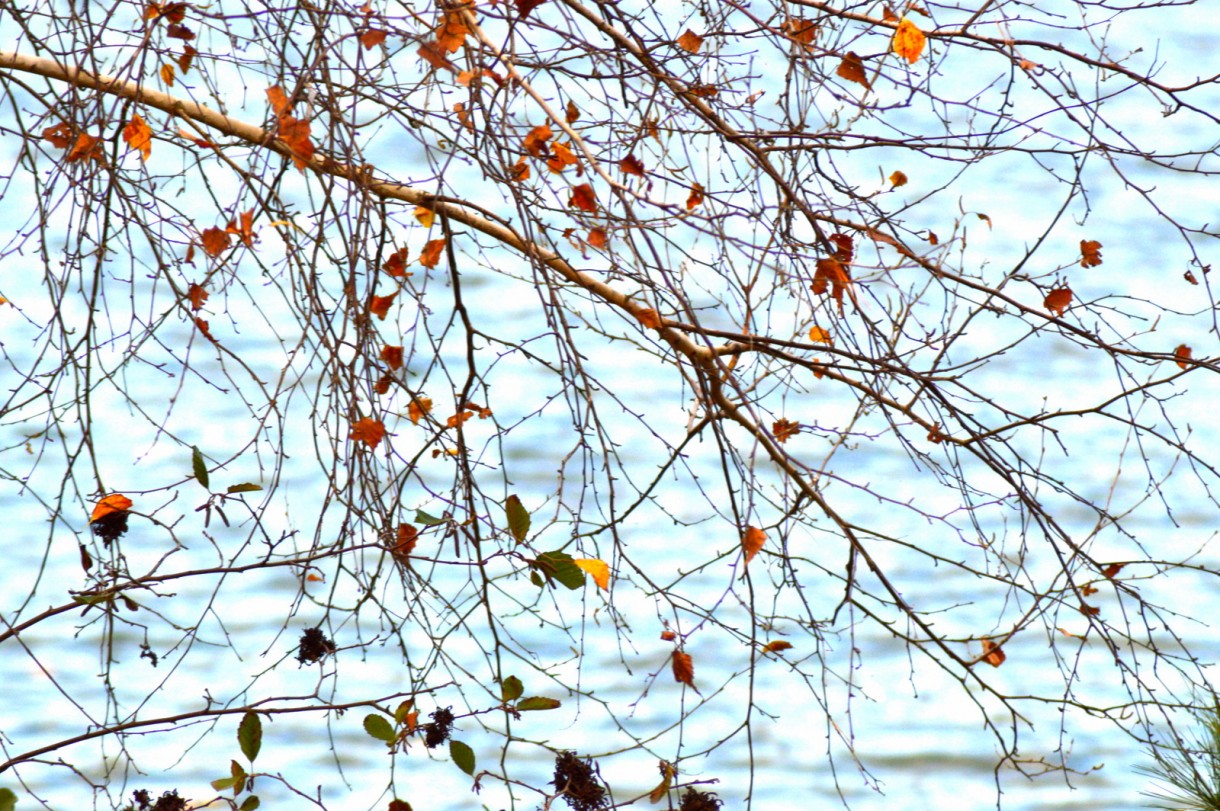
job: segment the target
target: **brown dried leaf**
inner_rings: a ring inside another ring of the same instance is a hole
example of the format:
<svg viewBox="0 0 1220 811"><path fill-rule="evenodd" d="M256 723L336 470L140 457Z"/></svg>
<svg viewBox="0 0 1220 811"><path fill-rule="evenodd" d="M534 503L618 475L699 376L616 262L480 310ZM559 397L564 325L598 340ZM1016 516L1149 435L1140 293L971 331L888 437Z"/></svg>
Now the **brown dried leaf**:
<svg viewBox="0 0 1220 811"><path fill-rule="evenodd" d="M1082 257L1080 265L1085 268L1102 265L1102 258L1100 252L1102 245L1099 241L1093 240L1081 240L1080 245Z"/></svg>
<svg viewBox="0 0 1220 811"><path fill-rule="evenodd" d="M703 42L703 37L688 29L676 41L679 46L685 50L693 54L699 51Z"/></svg>
<svg viewBox="0 0 1220 811"><path fill-rule="evenodd" d="M741 543L743 550L744 558L744 562L747 566L751 561L763 547L766 541L766 537L762 530L752 526L748 526L742 537Z"/></svg>
<svg viewBox="0 0 1220 811"><path fill-rule="evenodd" d="M849 51L842 60L836 71L837 75L846 80L860 84L867 89L871 89L871 84L868 78L861 58L854 51Z"/></svg>
<svg viewBox="0 0 1220 811"><path fill-rule="evenodd" d="M672 655L672 669L675 680L677 682L694 688L694 674L693 661L690 655L682 651L674 651Z"/></svg>
<svg viewBox="0 0 1220 811"><path fill-rule="evenodd" d="M1067 286L1051 290L1044 299L1044 307L1056 316L1061 316L1071 304L1072 300L1072 290Z"/></svg>
<svg viewBox="0 0 1220 811"><path fill-rule="evenodd" d="M366 417L359 420L352 428L350 439L364 442L371 448L376 448L386 434L386 430L382 422Z"/></svg>

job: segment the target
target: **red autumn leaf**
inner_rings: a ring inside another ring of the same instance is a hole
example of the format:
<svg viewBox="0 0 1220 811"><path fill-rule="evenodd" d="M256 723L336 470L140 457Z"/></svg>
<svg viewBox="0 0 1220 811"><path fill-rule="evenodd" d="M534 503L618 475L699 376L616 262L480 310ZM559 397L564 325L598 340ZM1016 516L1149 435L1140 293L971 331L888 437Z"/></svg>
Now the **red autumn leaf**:
<svg viewBox="0 0 1220 811"><path fill-rule="evenodd" d="M855 301L854 293L852 292L850 272L845 264L836 257L817 259L815 275L812 286L813 292L818 295L825 295L829 289L831 295L838 303L840 313L843 309L843 296L845 291Z"/></svg>
<svg viewBox="0 0 1220 811"><path fill-rule="evenodd" d="M209 293L204 288L197 284L192 283L188 290L187 297L190 302L193 311L197 311L201 309L206 301L209 297Z"/></svg>
<svg viewBox="0 0 1220 811"><path fill-rule="evenodd" d="M595 213L597 210L597 204L594 192L590 184L585 183L573 187L569 203L570 207L579 209L589 213Z"/></svg>
<svg viewBox="0 0 1220 811"><path fill-rule="evenodd" d="M597 227L591 230L587 237L587 242L593 247L597 249L605 249L607 242L607 234L604 228Z"/></svg>
<svg viewBox="0 0 1220 811"><path fill-rule="evenodd" d="M195 38L195 33L187 26L179 24L170 24L166 30L167 37L179 39L186 41L191 40Z"/></svg>
<svg viewBox="0 0 1220 811"><path fill-rule="evenodd" d="M85 133L80 133L66 158L67 162L73 162L91 159L101 162L103 158L103 148L100 139Z"/></svg>
<svg viewBox="0 0 1220 811"><path fill-rule="evenodd" d="M188 44L183 47L183 52L179 57L177 61L180 70L183 75L187 74L191 66L194 56L199 52Z"/></svg>
<svg viewBox="0 0 1220 811"><path fill-rule="evenodd" d="M703 37L688 29L676 41L679 46L685 50L693 54L699 51L703 42Z"/></svg>
<svg viewBox="0 0 1220 811"><path fill-rule="evenodd" d="M1108 579L1112 579L1125 567L1126 563L1115 563L1107 566L1102 570L1102 575Z"/></svg>
<svg viewBox="0 0 1220 811"><path fill-rule="evenodd" d="M542 4L546 0L516 0L515 4L519 15L520 19L524 20L532 10Z"/></svg>
<svg viewBox="0 0 1220 811"><path fill-rule="evenodd" d="M255 211L252 209L248 211L240 213L239 217L239 221L231 221L225 229L227 233L236 234L246 246L252 247L254 242L255 237L252 229L252 225Z"/></svg>
<svg viewBox="0 0 1220 811"><path fill-rule="evenodd" d="M1097 616L1100 612L1100 608L1087 604L1082 601L1080 608L1081 612L1087 616Z"/></svg>
<svg viewBox="0 0 1220 811"><path fill-rule="evenodd" d="M374 386L374 390L377 394L382 395L387 394L394 380L393 376L387 373L381 375L375 383Z"/></svg>
<svg viewBox="0 0 1220 811"><path fill-rule="evenodd" d="M743 536L741 541L744 557L744 562L747 566L751 561L763 547L766 541L766 537L762 530L752 526L748 526Z"/></svg>
<svg viewBox="0 0 1220 811"><path fill-rule="evenodd" d="M868 78L861 57L853 51L849 51L843 58L836 71L837 75L846 80L860 84L867 89L871 89L871 84Z"/></svg>
<svg viewBox="0 0 1220 811"><path fill-rule="evenodd" d="M704 202L704 190L700 183L694 183L691 187L689 196L686 202L686 210L690 211Z"/></svg>
<svg viewBox="0 0 1220 811"><path fill-rule="evenodd" d="M927 439L934 444L941 444L947 437L942 431L939 422L930 429L927 435Z"/></svg>
<svg viewBox="0 0 1220 811"><path fill-rule="evenodd" d="M65 149L75 141L73 130L67 122L61 122L55 126L45 129L42 135L43 139L47 140L54 146L61 149Z"/></svg>
<svg viewBox="0 0 1220 811"><path fill-rule="evenodd" d="M547 154L548 150L547 141L553 136L553 132L547 125L543 124L536 127L527 134L523 141L523 147L532 157L541 157Z"/></svg>
<svg viewBox="0 0 1220 811"><path fill-rule="evenodd" d="M124 495L115 493L102 498L96 505L91 515L90 523L93 523L101 519L110 514L120 512L127 512L133 505L132 500Z"/></svg>
<svg viewBox="0 0 1220 811"><path fill-rule="evenodd" d="M1102 258L1100 252L1102 245L1099 241L1091 240L1081 240L1080 245L1082 257L1080 264L1085 268L1102 265Z"/></svg>
<svg viewBox="0 0 1220 811"><path fill-rule="evenodd" d="M620 161L620 170L627 175L645 176L645 169L641 161L631 154Z"/></svg>
<svg viewBox="0 0 1220 811"><path fill-rule="evenodd" d="M404 247L391 254L381 268L389 275L396 277L402 277L412 275L405 270L408 253L408 249Z"/></svg>
<svg viewBox="0 0 1220 811"><path fill-rule="evenodd" d="M228 233L224 230L218 227L212 227L205 230L201 233L201 243L204 250L209 256L214 257L218 256L230 247L230 238Z"/></svg>
<svg viewBox="0 0 1220 811"><path fill-rule="evenodd" d="M366 50L370 50L385 41L387 34L385 31L377 29L369 29L360 35L359 40L361 44Z"/></svg>
<svg viewBox="0 0 1220 811"><path fill-rule="evenodd" d="M800 425L785 419L777 420L773 425L772 432L778 442L784 443L793 436L797 435L800 430Z"/></svg>
<svg viewBox="0 0 1220 811"><path fill-rule="evenodd" d="M1066 287L1051 289L1045 298L1044 303L1044 307L1056 316L1061 316L1071 304L1072 300L1072 292L1070 288Z"/></svg>
<svg viewBox="0 0 1220 811"><path fill-rule="evenodd" d="M430 412L432 407L432 402L430 398L424 397L414 397L408 407L408 416L411 420L413 424L418 424L421 418Z"/></svg>
<svg viewBox="0 0 1220 811"><path fill-rule="evenodd" d="M844 264L849 264L853 261L854 253L854 246L852 237L841 233L834 233L829 236L828 240L835 248L834 257Z"/></svg>
<svg viewBox="0 0 1220 811"><path fill-rule="evenodd" d="M694 674L693 661L690 655L681 651L674 651L672 655L672 669L675 680L677 682L694 688Z"/></svg>
<svg viewBox="0 0 1220 811"><path fill-rule="evenodd" d="M365 442L370 448L376 448L386 434L386 429L382 423L366 416L354 424L349 439Z"/></svg>
<svg viewBox="0 0 1220 811"><path fill-rule="evenodd" d="M139 114L133 114L131 121L125 126L122 135L124 141L133 149L138 150L141 154L142 160L147 161L151 154L151 129Z"/></svg>
<svg viewBox="0 0 1220 811"><path fill-rule="evenodd" d="M392 555L399 562L405 564L408 560L416 545L418 538L418 530L412 524L400 523L397 529L395 542L391 550Z"/></svg>
<svg viewBox="0 0 1220 811"><path fill-rule="evenodd" d="M983 661L994 667L998 667L1004 663L1006 659L1006 654L1002 651L1001 646L989 639L985 639L981 641L984 653Z"/></svg>
<svg viewBox="0 0 1220 811"><path fill-rule="evenodd" d="M437 239L427 242L419 258L420 264L428 268L435 268L438 263L445 246L445 239Z"/></svg>
<svg viewBox="0 0 1220 811"><path fill-rule="evenodd" d="M1178 366L1185 370L1188 366L1188 362L1192 356L1192 348L1185 344L1182 344L1175 348L1174 354Z"/></svg>
<svg viewBox="0 0 1220 811"><path fill-rule="evenodd" d="M643 308L636 311L635 316L645 327L660 330L662 327L662 321L656 310L649 308Z"/></svg>
<svg viewBox="0 0 1220 811"><path fill-rule="evenodd" d="M381 349L380 356L383 361L388 365L391 370L396 370L402 367L403 363L403 346L396 346L386 345Z"/></svg>
<svg viewBox="0 0 1220 811"><path fill-rule="evenodd" d="M426 62L434 69L438 69L445 68L456 73L457 70L453 64L447 59L445 50L436 43L426 42L421 44L418 50L418 54L422 60Z"/></svg>
<svg viewBox="0 0 1220 811"><path fill-rule="evenodd" d="M370 312L375 315L381 320L385 320L387 316L389 309L397 294L396 292L386 296L374 296L369 306Z"/></svg>
<svg viewBox="0 0 1220 811"><path fill-rule="evenodd" d="M210 325L208 321L199 317L194 317L194 323L204 337L215 343L217 342L213 335L210 332Z"/></svg>

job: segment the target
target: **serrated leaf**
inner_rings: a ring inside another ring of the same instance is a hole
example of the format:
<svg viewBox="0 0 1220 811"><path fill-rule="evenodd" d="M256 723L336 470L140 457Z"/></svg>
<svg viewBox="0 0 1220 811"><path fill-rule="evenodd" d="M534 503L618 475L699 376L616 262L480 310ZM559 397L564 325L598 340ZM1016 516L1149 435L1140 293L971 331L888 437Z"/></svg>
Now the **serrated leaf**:
<svg viewBox="0 0 1220 811"><path fill-rule="evenodd" d="M194 476L197 480L205 489L209 488L209 475L204 458L200 450L197 446L192 446L192 466Z"/></svg>
<svg viewBox="0 0 1220 811"><path fill-rule="evenodd" d="M0 811L15 811L17 797L14 792L7 788L0 788Z"/></svg>
<svg viewBox="0 0 1220 811"><path fill-rule="evenodd" d="M255 712L249 711L244 714L238 730L238 741L242 752L252 763L257 757L261 748L262 730L261 719Z"/></svg>
<svg viewBox="0 0 1220 811"><path fill-rule="evenodd" d="M508 497L505 506L506 513L510 531L518 543L523 543L528 536L531 523L530 513L525 509L517 495L513 494Z"/></svg>
<svg viewBox="0 0 1220 811"><path fill-rule="evenodd" d="M515 676L509 676L503 681L501 691L503 701L508 702L513 701L520 697L523 693L523 685L519 678Z"/></svg>
<svg viewBox="0 0 1220 811"><path fill-rule="evenodd" d="M364 718L363 726L367 734L376 739L389 743L393 743L398 739L394 729L384 716L377 714L369 714Z"/></svg>
<svg viewBox="0 0 1220 811"><path fill-rule="evenodd" d="M435 526L445 523L445 519L433 516L421 510L417 510L414 521L417 523L429 526Z"/></svg>
<svg viewBox="0 0 1220 811"><path fill-rule="evenodd" d="M540 697L531 697L520 700L515 707L519 711L543 711L556 709L561 706L561 701L552 698Z"/></svg>
<svg viewBox="0 0 1220 811"><path fill-rule="evenodd" d="M260 807L261 801L257 795L249 795L239 807L239 811L254 811Z"/></svg>
<svg viewBox="0 0 1220 811"><path fill-rule="evenodd" d="M450 754L453 761L462 771L469 775L473 776L475 769L475 756L472 749L463 742L456 740L450 740Z"/></svg>
<svg viewBox="0 0 1220 811"><path fill-rule="evenodd" d="M261 491L263 488L259 485L252 483L243 483L229 486L226 490L226 494L236 494L241 493Z"/></svg>
<svg viewBox="0 0 1220 811"><path fill-rule="evenodd" d="M584 586L585 574L575 563L572 557L566 553L561 551L545 552L535 561L535 565L539 568L548 581L557 581L569 589L576 590Z"/></svg>

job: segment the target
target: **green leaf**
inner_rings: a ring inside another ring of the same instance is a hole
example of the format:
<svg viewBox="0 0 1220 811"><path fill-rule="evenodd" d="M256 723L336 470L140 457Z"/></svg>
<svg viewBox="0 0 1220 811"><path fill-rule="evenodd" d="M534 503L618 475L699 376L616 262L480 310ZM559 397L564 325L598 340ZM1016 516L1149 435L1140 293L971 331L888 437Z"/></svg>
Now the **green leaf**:
<svg viewBox="0 0 1220 811"><path fill-rule="evenodd" d="M0 788L0 811L15 811L17 798L14 792L7 788Z"/></svg>
<svg viewBox="0 0 1220 811"><path fill-rule="evenodd" d="M543 697L531 697L520 700L515 707L519 711L541 711L557 709L561 706L561 701L555 699Z"/></svg>
<svg viewBox="0 0 1220 811"><path fill-rule="evenodd" d="M463 742L456 740L450 740L450 755L455 764L464 772L469 775L473 776L475 768L475 756L472 749Z"/></svg>
<svg viewBox="0 0 1220 811"><path fill-rule="evenodd" d="M261 801L257 795L249 795L239 807L239 811L254 811L260 807Z"/></svg>
<svg viewBox="0 0 1220 811"><path fill-rule="evenodd" d="M523 685L519 678L515 676L510 676L502 682L502 700L506 702L514 701L523 694Z"/></svg>
<svg viewBox="0 0 1220 811"><path fill-rule="evenodd" d="M193 473L198 482L206 489L209 488L209 475L204 458L200 450L197 446L192 446L192 461Z"/></svg>
<svg viewBox="0 0 1220 811"><path fill-rule="evenodd" d="M211 781L211 786L217 791L223 791L233 787L238 782L237 778L230 777Z"/></svg>
<svg viewBox="0 0 1220 811"><path fill-rule="evenodd" d="M248 776L243 767L234 760L231 763L231 778L234 782L234 796L236 796L244 790Z"/></svg>
<svg viewBox="0 0 1220 811"><path fill-rule="evenodd" d="M415 517L415 522L427 526L434 526L446 523L444 518L438 518L427 513L422 510L417 510Z"/></svg>
<svg viewBox="0 0 1220 811"><path fill-rule="evenodd" d="M396 709L394 715L396 723L403 724L415 705L412 699L408 699L400 703L400 704Z"/></svg>
<svg viewBox="0 0 1220 811"><path fill-rule="evenodd" d="M384 716L377 714L370 714L364 718L363 725L367 734L376 739L389 743L394 743L397 739L397 735L394 729Z"/></svg>
<svg viewBox="0 0 1220 811"><path fill-rule="evenodd" d="M262 730L260 717L254 711L248 711L244 714L238 730L238 741L242 752L252 763L257 757L261 748Z"/></svg>
<svg viewBox="0 0 1220 811"><path fill-rule="evenodd" d="M530 578L531 583L541 588L545 586L545 582L541 576L535 571L531 571Z"/></svg>
<svg viewBox="0 0 1220 811"><path fill-rule="evenodd" d="M250 492L260 491L263 489L260 485L252 483L243 483L229 486L226 491L227 494L236 494Z"/></svg>
<svg viewBox="0 0 1220 811"><path fill-rule="evenodd" d="M574 562L572 557L563 551L554 551L544 553L533 563L549 581L557 581L569 589L574 590L582 588L585 582L585 573Z"/></svg>
<svg viewBox="0 0 1220 811"><path fill-rule="evenodd" d="M530 515L521 502L518 496L514 494L508 497L505 506L508 523L511 533L519 544L524 542L528 535L531 523Z"/></svg>

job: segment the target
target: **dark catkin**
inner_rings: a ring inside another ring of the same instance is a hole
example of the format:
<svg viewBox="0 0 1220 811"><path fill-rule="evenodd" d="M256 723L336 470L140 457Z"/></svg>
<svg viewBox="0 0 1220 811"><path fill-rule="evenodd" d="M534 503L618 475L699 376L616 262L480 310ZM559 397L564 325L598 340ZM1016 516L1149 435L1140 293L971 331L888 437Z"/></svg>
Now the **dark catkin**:
<svg viewBox="0 0 1220 811"><path fill-rule="evenodd" d="M133 792L133 800L134 804L129 807L137 811L187 811L187 801L179 796L176 790L165 792L156 801L152 801L148 791L141 789Z"/></svg>
<svg viewBox="0 0 1220 811"><path fill-rule="evenodd" d="M128 511L115 511L93 521L91 525L93 533L103 540L104 544L108 546L128 531Z"/></svg>
<svg viewBox="0 0 1220 811"><path fill-rule="evenodd" d="M702 792L688 786L681 800L679 811L716 811L722 806L722 802L717 798L715 794Z"/></svg>
<svg viewBox="0 0 1220 811"><path fill-rule="evenodd" d="M552 783L558 791L562 792L567 804L575 811L596 811L607 807L608 799L604 787L597 781L590 761L582 761L573 752L562 752L556 758L554 777Z"/></svg>
<svg viewBox="0 0 1220 811"><path fill-rule="evenodd" d="M305 630L300 638L297 659L303 665L319 661L327 655L334 652L336 648L333 641L325 636L318 627Z"/></svg>
<svg viewBox="0 0 1220 811"><path fill-rule="evenodd" d="M430 749L434 749L448 740L452 732L454 717L451 706L450 708L438 709L430 714L433 722L425 725L425 746Z"/></svg>

